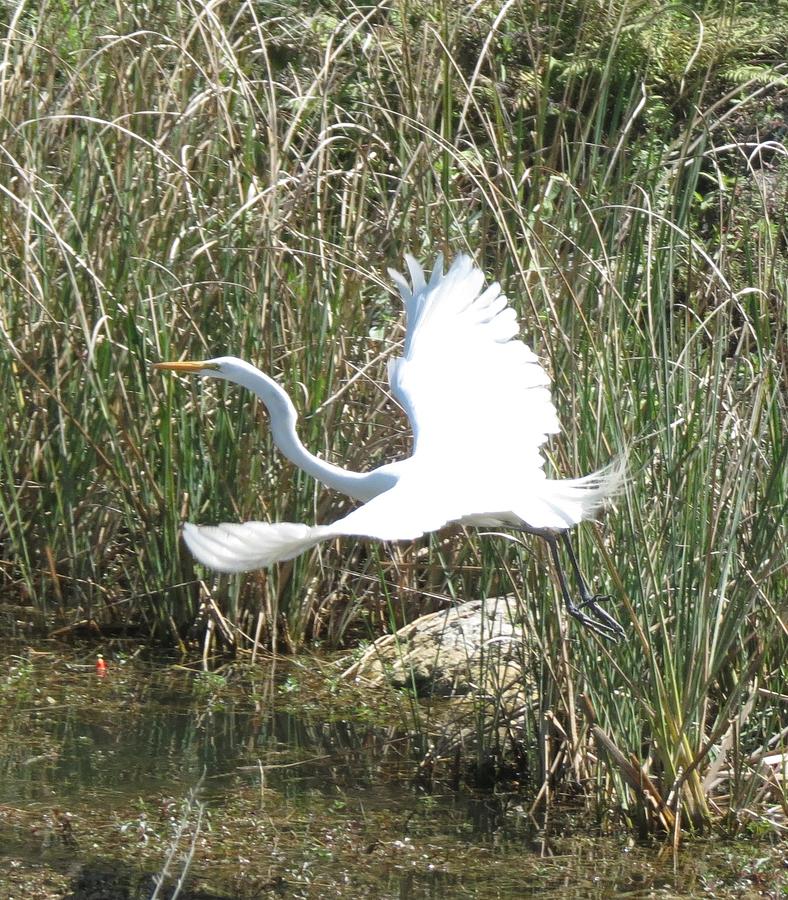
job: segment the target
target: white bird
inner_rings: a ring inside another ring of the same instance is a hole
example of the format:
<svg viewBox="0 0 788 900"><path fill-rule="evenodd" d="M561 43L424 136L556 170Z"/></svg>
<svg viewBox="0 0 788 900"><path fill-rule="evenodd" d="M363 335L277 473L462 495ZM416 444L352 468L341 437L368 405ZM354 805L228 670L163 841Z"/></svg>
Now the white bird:
<svg viewBox="0 0 788 900"><path fill-rule="evenodd" d="M326 525L257 522L206 526L184 523L183 538L197 561L219 572L243 572L295 557L321 541L347 536L393 541L412 540L451 523L512 528L537 534L548 542L567 611L584 625L609 638L624 636L623 628L598 603L608 597L592 596L583 580L566 531L594 514L605 500L619 490L623 477L623 462L579 479L555 480L546 477L540 448L560 427L549 389L550 378L530 348L518 338L518 319L497 282L484 289L484 274L467 255L458 255L445 275L440 254L428 283L418 262L406 254L412 285L399 273L388 270L403 297L407 319L403 356L389 360L389 378L392 394L407 414L415 438L411 457L363 473L348 471L318 458L304 447L296 432L297 413L289 396L275 380L245 361L232 357L155 364L156 369L227 379L252 391L268 409L273 440L287 459L329 487L364 503L341 519ZM559 559L557 537L565 542L579 588L579 604L572 601Z"/></svg>

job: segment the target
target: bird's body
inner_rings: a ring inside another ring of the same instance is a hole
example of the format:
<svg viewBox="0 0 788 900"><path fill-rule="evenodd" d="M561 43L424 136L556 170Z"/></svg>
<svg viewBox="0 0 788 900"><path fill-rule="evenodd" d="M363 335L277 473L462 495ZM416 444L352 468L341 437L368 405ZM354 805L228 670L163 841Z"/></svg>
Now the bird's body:
<svg viewBox="0 0 788 900"><path fill-rule="evenodd" d="M226 356L203 362L162 363L157 367L226 379L252 390L268 408L273 440L288 459L329 487L364 503L344 517L329 525L253 522L212 526L184 525L184 540L195 557L208 567L223 572L247 571L294 557L321 541L349 535L391 541L414 539L450 523L523 529L548 538L557 565L554 537L593 515L606 498L617 491L623 472L617 465L580 479L556 480L545 477L540 449L549 435L561 430L549 391L549 377L530 348L516 337L519 330L516 316L496 282L482 291L484 276L467 255L458 256L445 275L440 255L428 283L418 262L406 256L413 287L398 273L391 272L406 305L407 325L403 355L390 361L389 379L393 396L408 415L415 436L412 456L365 473L350 472L318 458L305 448L296 434L297 413L287 393L274 380L243 360ZM582 587L580 609L572 604L561 582L570 613L611 637L622 630ZM589 605L601 621L591 620L579 610Z"/></svg>

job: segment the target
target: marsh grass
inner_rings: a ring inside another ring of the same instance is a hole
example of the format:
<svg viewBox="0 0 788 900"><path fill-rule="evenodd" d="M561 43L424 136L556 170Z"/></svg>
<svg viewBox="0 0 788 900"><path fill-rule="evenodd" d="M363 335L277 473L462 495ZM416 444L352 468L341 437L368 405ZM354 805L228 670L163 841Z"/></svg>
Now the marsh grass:
<svg viewBox="0 0 788 900"><path fill-rule="evenodd" d="M5 597L32 609L37 623L141 623L153 636L182 640L208 591L236 646L348 642L380 633L452 600L518 591L542 653L534 665L542 699L528 727L539 736L548 713L564 724L568 777L596 781L632 819L650 828L655 817L613 762L583 763L588 723L577 702L586 693L600 729L643 767L678 820L701 825L724 815L740 826L755 794L784 810L785 794L758 768L760 751L780 749L786 672L786 535L784 147L770 122L785 104L785 66L773 54L788 31L788 11L779 3L766 31L753 4L696 4L698 16L631 3L474 4L473 12L446 4L205 4L172 0L148 10L131 3L17 6L4 39L0 90L2 341L0 376L2 575ZM526 337L549 368L564 433L549 449L549 467L562 474L586 473L627 451L632 471L626 494L600 524L578 529L579 558L598 590L610 589L631 637L614 648L562 622L544 548L454 532L408 546L329 545L266 573L205 582L178 542L180 522L246 518L326 522L347 508L275 454L260 405L233 386L152 376L152 361L230 353L250 359L287 385L301 414L301 437L321 457L363 469L408 453L408 428L387 393L385 365L402 335L401 310L383 272L408 250L421 259L468 249L517 304Z"/></svg>

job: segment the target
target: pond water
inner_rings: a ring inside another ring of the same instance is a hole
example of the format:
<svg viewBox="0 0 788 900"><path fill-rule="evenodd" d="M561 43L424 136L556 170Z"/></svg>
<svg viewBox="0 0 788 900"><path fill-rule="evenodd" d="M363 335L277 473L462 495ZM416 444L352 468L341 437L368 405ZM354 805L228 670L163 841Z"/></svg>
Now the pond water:
<svg viewBox="0 0 788 900"><path fill-rule="evenodd" d="M6 647L0 679L0 897L142 898L171 896L182 875L181 898L322 897L440 898L769 896L780 888L775 848L717 842L687 846L674 856L662 843L636 844L629 833L601 836L584 813L529 816L530 798L524 788L478 794L466 788L419 784L417 755L397 710L353 696L331 679L340 669L308 660L277 661L205 674L167 661L149 662L107 651L107 672L97 674L94 650Z"/></svg>

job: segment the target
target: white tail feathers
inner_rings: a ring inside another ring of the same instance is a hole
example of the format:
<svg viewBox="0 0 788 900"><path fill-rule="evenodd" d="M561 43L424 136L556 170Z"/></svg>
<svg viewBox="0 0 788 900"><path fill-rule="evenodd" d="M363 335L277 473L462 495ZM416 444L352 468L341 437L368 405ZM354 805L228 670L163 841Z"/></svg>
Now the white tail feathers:
<svg viewBox="0 0 788 900"><path fill-rule="evenodd" d="M626 485L628 475L627 454L623 454L602 469L581 478L557 482L560 484L572 486L578 491L583 508L583 519L593 518L606 501L612 499L622 493Z"/></svg>
<svg viewBox="0 0 788 900"><path fill-rule="evenodd" d="M331 530L324 527L290 523L267 523L250 521L243 523L225 523L214 526L199 526L186 522L183 527L183 538L190 551L199 562L214 570L227 573L242 572L269 566L276 562L294 558L326 537L325 532Z"/></svg>
<svg viewBox="0 0 788 900"><path fill-rule="evenodd" d="M555 480L547 479L538 483L537 490L528 496L525 503L514 511L532 528L568 529L585 520L593 519L605 502L623 491L627 478L627 455L623 455L600 471L577 479Z"/></svg>

